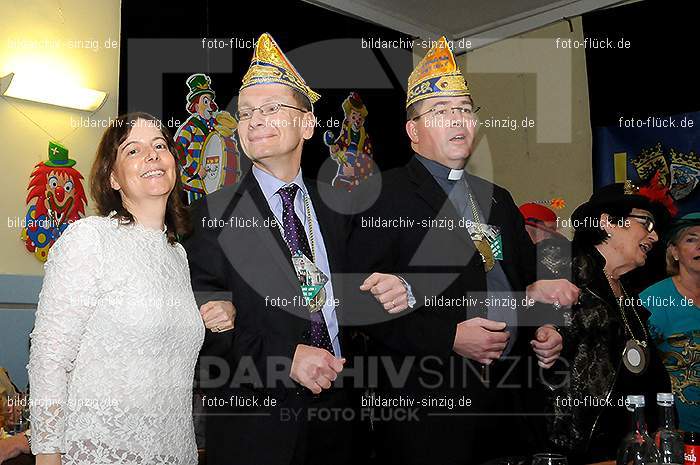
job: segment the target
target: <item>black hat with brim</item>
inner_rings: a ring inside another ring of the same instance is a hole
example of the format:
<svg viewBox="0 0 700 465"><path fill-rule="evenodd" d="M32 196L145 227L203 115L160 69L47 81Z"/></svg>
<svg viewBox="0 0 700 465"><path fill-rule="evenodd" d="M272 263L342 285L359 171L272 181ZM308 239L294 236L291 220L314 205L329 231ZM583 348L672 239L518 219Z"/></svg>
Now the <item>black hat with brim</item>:
<svg viewBox="0 0 700 465"><path fill-rule="evenodd" d="M667 200L662 200L658 188L652 191L656 194L652 198L642 194L648 191L636 188L628 181L624 183L616 183L605 186L596 191L589 200L575 209L571 217L573 226L576 231L592 227L599 219L600 215L612 207L618 209L622 208L631 210L635 208L645 210L651 213L654 217L657 233L661 231L669 224L672 213L675 213L675 207L670 203L673 212L669 212L668 202L672 202L669 195Z"/></svg>

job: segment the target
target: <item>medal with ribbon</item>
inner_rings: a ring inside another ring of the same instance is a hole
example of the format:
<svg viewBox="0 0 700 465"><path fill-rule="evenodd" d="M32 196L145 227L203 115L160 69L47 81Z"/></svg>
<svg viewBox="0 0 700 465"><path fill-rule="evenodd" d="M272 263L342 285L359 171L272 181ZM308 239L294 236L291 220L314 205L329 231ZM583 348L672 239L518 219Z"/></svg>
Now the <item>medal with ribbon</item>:
<svg viewBox="0 0 700 465"><path fill-rule="evenodd" d="M312 313L321 309L325 302L325 291L324 287L329 278L313 262L300 251L297 251L292 257L293 264L300 282L302 294L309 309Z"/></svg>

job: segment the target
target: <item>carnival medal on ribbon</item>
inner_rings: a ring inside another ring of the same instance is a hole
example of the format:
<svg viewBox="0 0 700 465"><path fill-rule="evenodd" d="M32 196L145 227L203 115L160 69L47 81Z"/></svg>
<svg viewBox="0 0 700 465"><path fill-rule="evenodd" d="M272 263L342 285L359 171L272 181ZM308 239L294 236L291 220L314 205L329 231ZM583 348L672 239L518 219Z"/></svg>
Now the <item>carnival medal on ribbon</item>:
<svg viewBox="0 0 700 465"><path fill-rule="evenodd" d="M475 247L482 257L486 272L490 271L495 265L496 260L503 260L503 251L502 238L499 228L495 226L481 223L471 222L467 224L467 230L471 239L474 243Z"/></svg>
<svg viewBox="0 0 700 465"><path fill-rule="evenodd" d="M323 307L326 299L326 295L324 287L328 281L328 277L305 255L298 250L292 257L292 261L296 271L300 283L302 294L311 313L318 311Z"/></svg>

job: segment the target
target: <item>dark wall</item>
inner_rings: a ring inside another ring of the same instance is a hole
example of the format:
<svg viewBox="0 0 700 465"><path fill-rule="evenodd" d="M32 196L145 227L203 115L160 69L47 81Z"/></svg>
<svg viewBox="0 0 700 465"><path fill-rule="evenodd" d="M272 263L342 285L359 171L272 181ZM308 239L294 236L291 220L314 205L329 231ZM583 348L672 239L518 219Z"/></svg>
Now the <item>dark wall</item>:
<svg viewBox="0 0 700 465"><path fill-rule="evenodd" d="M630 41L630 49L587 49L586 54L592 126L607 126L615 124L623 112L626 117L646 117L650 115L667 115L700 110L700 94L696 69L698 37L697 3L681 0L646 0L642 2L583 15L584 37L603 39L608 38L616 42L622 38Z"/></svg>

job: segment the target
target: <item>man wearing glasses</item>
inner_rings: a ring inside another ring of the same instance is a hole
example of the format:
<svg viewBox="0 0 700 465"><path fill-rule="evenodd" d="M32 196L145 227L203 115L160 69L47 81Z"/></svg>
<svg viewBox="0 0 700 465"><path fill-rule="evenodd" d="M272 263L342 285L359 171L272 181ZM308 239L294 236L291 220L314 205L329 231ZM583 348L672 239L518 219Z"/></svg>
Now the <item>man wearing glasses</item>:
<svg viewBox="0 0 700 465"><path fill-rule="evenodd" d="M316 185L303 177L300 166L304 142L313 136L315 121L311 106L320 96L310 88L267 33L257 40L255 52L239 93L237 117L240 144L254 164L238 186L224 187L194 205L193 219L194 233L187 241L193 288L201 301L230 301L236 309L235 331L207 332L200 360L205 377L201 382L206 391L203 402L208 409L206 428L207 464L355 464L351 444L357 416L347 384L337 387L336 378L352 364L353 344L342 323L342 283L338 272L344 267L346 227L343 217L321 199ZM399 277L376 273L366 278L365 287L379 303L392 299L396 311L407 307L408 287ZM378 312L385 312L373 301Z"/></svg>
<svg viewBox="0 0 700 465"><path fill-rule="evenodd" d="M536 281L534 247L525 230L522 218L508 191L465 172L477 126L475 103L445 39L441 38L411 73L408 87L406 131L415 154L406 166L382 175L379 198L369 209L354 218L349 250L364 250L351 259L352 268L399 273L411 283L417 302L415 309L406 311L393 321L367 327L375 355L393 360L394 370L410 366L409 376L402 380L387 370L376 394L385 399L399 399L420 406L416 421L402 421L396 409L379 409L382 421L375 423L380 463L411 464L455 464L478 463L493 457L527 453L525 429L520 423L516 391L524 382L519 375L526 363L517 359L535 354L541 369L551 368L562 348L562 339L554 326L522 321L523 299L561 306L571 305L578 297L578 289L566 280ZM412 223L413 227L377 230L364 227L374 218L402 220L401 224Z"/></svg>

